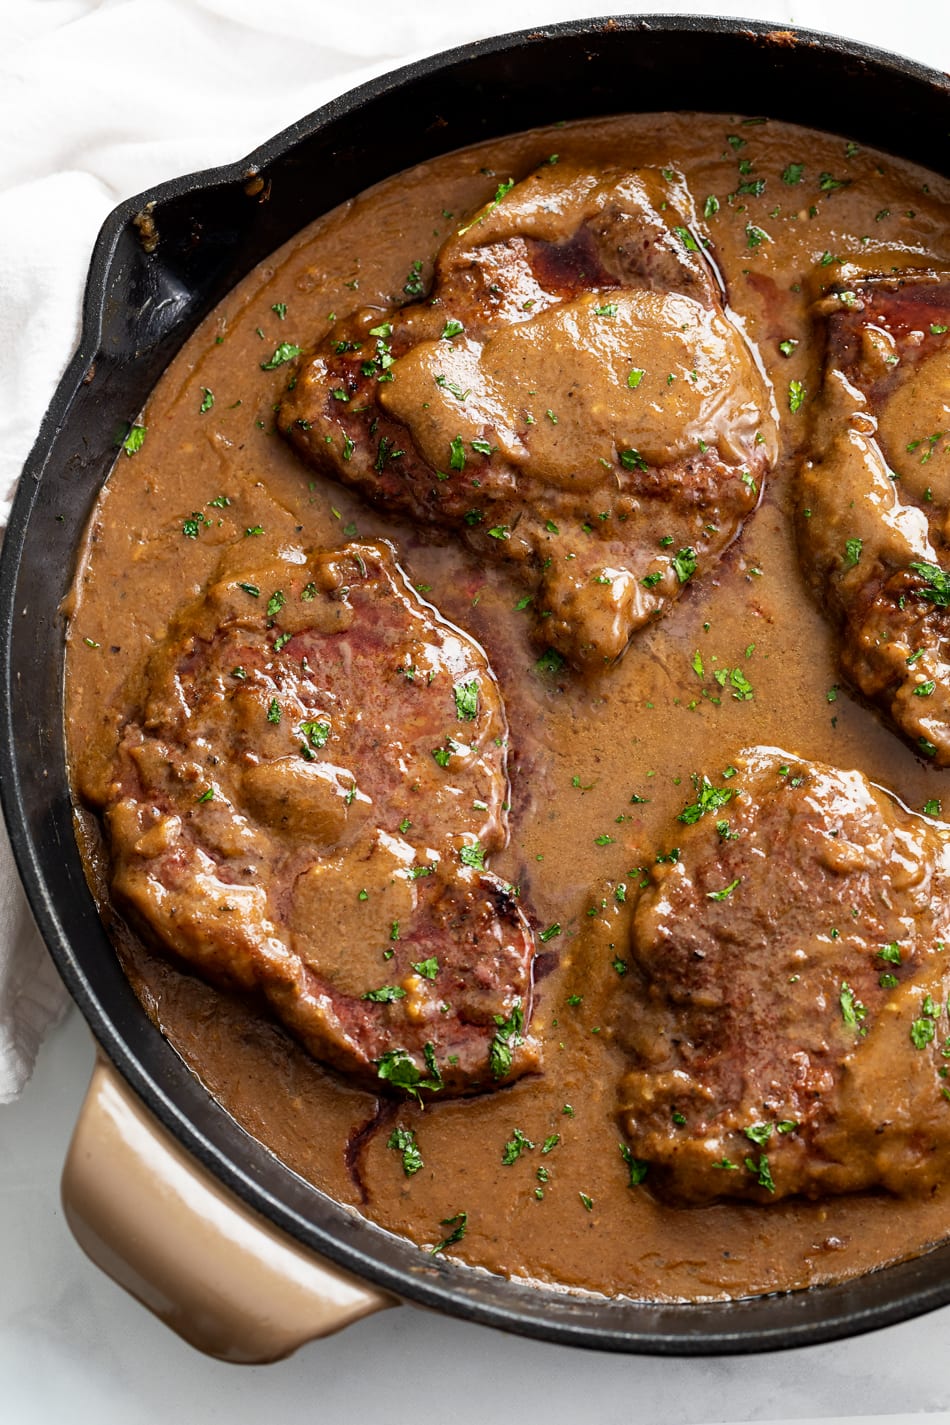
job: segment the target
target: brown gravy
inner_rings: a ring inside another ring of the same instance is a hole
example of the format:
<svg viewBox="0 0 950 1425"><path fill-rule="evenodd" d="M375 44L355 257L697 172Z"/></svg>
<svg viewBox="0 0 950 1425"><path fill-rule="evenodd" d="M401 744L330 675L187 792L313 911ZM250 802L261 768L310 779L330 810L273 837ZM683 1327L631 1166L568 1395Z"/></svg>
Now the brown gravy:
<svg viewBox="0 0 950 1425"><path fill-rule="evenodd" d="M814 264L888 247L950 260L950 185L931 174L836 138L781 123L681 114L627 117L541 130L444 157L393 178L318 221L255 269L202 324L158 384L141 419L148 436L133 457L120 456L93 514L77 575L67 657L67 728L76 802L114 749L126 682L180 605L198 595L212 574L227 534L210 502L226 493L230 528L264 529L259 541L275 551L288 541L329 548L353 536L391 538L414 584L486 647L505 695L512 732L511 842L491 868L520 887L523 902L543 929L534 1030L544 1042L545 1072L490 1095L420 1106L378 1099L324 1070L272 1023L148 952L107 907L105 859L94 819L79 811L81 844L122 961L145 1009L211 1092L244 1127L308 1181L392 1231L431 1247L444 1235L442 1221L467 1212L467 1231L450 1255L497 1272L630 1297L707 1299L781 1290L845 1277L917 1254L948 1235L950 1206L945 1190L922 1202L867 1194L819 1203L673 1208L628 1185L616 1121L616 1083L623 1066L606 1030L630 913L611 888L668 843L694 773L725 767L740 748L758 742L866 773L915 808L950 794L949 774L925 765L838 683L829 629L805 592L790 531L788 486L818 378L802 287ZM716 571L693 586L665 618L637 635L622 662L603 675L554 683L538 676L514 586L502 570L484 570L457 546L382 517L345 490L306 471L273 427L286 371L260 368L282 341L308 347L355 305L387 305L460 220L510 177L520 178L553 152L592 163L673 165L683 173L701 214L708 194L721 206L705 218L730 302L774 385L782 452L760 508ZM409 1178L387 1140L395 1125L414 1129L425 1167ZM754 696L735 699L713 681L714 669L742 669ZM517 1127L537 1146L506 1166L502 1154ZM199 509L212 520L193 539L182 526ZM804 383L805 406L789 411L791 380Z"/></svg>

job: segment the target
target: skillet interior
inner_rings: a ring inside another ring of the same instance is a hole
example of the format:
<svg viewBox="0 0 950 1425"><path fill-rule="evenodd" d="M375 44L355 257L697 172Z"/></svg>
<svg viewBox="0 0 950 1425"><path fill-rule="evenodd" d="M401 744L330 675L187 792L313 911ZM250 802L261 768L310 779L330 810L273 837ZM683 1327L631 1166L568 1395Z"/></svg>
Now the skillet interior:
<svg viewBox="0 0 950 1425"><path fill-rule="evenodd" d="M645 17L565 25L475 45L381 78L302 121L238 165L175 181L118 207L99 236L87 288L80 348L59 387L21 481L0 565L0 654L5 686L0 779L14 847L38 922L68 984L102 1046L141 1097L192 1152L252 1205L313 1249L397 1293L473 1319L554 1340L613 1349L679 1353L742 1351L818 1341L902 1319L950 1300L950 1247L847 1284L746 1302L670 1306L567 1296L430 1259L313 1190L253 1141L214 1103L146 1018L123 976L89 895L73 834L62 732L63 619L59 608L72 579L74 552L95 496L115 457L115 438L197 322L253 265L313 218L395 170L470 143L535 125L632 109L650 111L677 105L720 112L726 96L742 108L838 131L946 173L942 138L950 113L950 84L942 76L857 46L740 22ZM148 257L132 220L148 200L161 238Z"/></svg>

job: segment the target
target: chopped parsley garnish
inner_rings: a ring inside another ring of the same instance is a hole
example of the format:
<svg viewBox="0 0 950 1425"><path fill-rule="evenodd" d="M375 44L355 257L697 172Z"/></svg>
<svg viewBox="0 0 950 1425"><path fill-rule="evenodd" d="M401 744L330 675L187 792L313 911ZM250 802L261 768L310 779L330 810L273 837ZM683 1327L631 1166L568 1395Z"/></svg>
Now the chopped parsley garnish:
<svg viewBox="0 0 950 1425"><path fill-rule="evenodd" d="M594 308L594 315L612 317L616 316L618 311L618 304L614 302L609 302Z"/></svg>
<svg viewBox="0 0 950 1425"><path fill-rule="evenodd" d="M592 1198L587 1194L581 1191L579 1191L578 1195L585 1209L590 1213L593 1209L594 1204Z"/></svg>
<svg viewBox="0 0 950 1425"><path fill-rule="evenodd" d="M520 1000L516 1000L508 1017L495 1014L494 1019L496 1031L489 1050L489 1064L492 1075L495 1079L503 1078L511 1069L514 1048L523 1043L524 1015Z"/></svg>
<svg viewBox="0 0 950 1425"><path fill-rule="evenodd" d="M182 532L184 536L193 539L198 539L201 528L210 526L211 521L207 519L201 511L193 511L191 515L183 521Z"/></svg>
<svg viewBox="0 0 950 1425"><path fill-rule="evenodd" d="M272 619L276 617L286 602L284 593L280 590L276 590L270 597L266 609L266 617Z"/></svg>
<svg viewBox="0 0 950 1425"><path fill-rule="evenodd" d="M464 331L464 326L462 322L454 319L450 319L445 324L441 333L441 339L450 340Z"/></svg>
<svg viewBox="0 0 950 1425"><path fill-rule="evenodd" d="M364 993L361 998L368 1001L387 1004L395 1002L405 997L407 992L401 986L385 985L376 989Z"/></svg>
<svg viewBox="0 0 950 1425"><path fill-rule="evenodd" d="M716 901L724 901L739 885L742 878L737 878L729 884L720 890L707 893L707 898Z"/></svg>
<svg viewBox="0 0 950 1425"><path fill-rule="evenodd" d="M773 1129L773 1125L769 1123L752 1124L743 1130L746 1136L760 1147L764 1146L771 1136Z"/></svg>
<svg viewBox="0 0 950 1425"><path fill-rule="evenodd" d="M505 1144L502 1155L502 1165L509 1166L515 1163L521 1156L524 1151L534 1149L535 1144L516 1126L512 1131L512 1136Z"/></svg>
<svg viewBox="0 0 950 1425"><path fill-rule="evenodd" d="M444 768L448 766L451 758L451 749L444 747L440 747L432 750L432 755L434 759L439 766Z"/></svg>
<svg viewBox="0 0 950 1425"><path fill-rule="evenodd" d="M788 395L788 405L790 412L797 413L800 409L805 399L806 393L806 389L800 380L794 380L789 382Z"/></svg>
<svg viewBox="0 0 950 1425"><path fill-rule="evenodd" d="M131 457L141 449L144 443L147 431L147 427L143 425L132 424L129 429L123 441L121 446L127 457Z"/></svg>
<svg viewBox="0 0 950 1425"><path fill-rule="evenodd" d="M412 968L425 979L434 980L438 974L440 966L437 958L433 956L425 960L418 962L412 962Z"/></svg>
<svg viewBox="0 0 950 1425"><path fill-rule="evenodd" d="M693 548L688 546L681 549L672 557L671 564L680 584L687 582L695 572L697 565L697 557Z"/></svg>
<svg viewBox="0 0 950 1425"><path fill-rule="evenodd" d="M648 464L641 454L634 448L628 448L623 450L619 451L619 458L623 467L628 470L639 469L645 472L648 468Z"/></svg>
<svg viewBox="0 0 950 1425"><path fill-rule="evenodd" d="M267 722L275 725L280 723L282 714L280 705L276 697L271 700L267 713Z"/></svg>
<svg viewBox="0 0 950 1425"><path fill-rule="evenodd" d="M683 243L687 250L694 252L699 252L699 247L694 237L686 227L681 226L677 226L672 229Z"/></svg>
<svg viewBox="0 0 950 1425"><path fill-rule="evenodd" d="M405 452L400 449L393 449L395 442L389 437L381 436L377 448L377 453L373 468L378 473L382 474L388 462L401 458Z"/></svg>
<svg viewBox="0 0 950 1425"><path fill-rule="evenodd" d="M460 401L464 402L471 391L470 389L463 391L459 384L448 379L445 375L440 373L435 376L435 383L442 388L447 390Z"/></svg>
<svg viewBox="0 0 950 1425"><path fill-rule="evenodd" d="M622 1158L629 1170L629 1186L634 1187L640 1185L647 1175L649 1168L649 1163L635 1157L627 1144L621 1142L618 1146Z"/></svg>
<svg viewBox="0 0 950 1425"><path fill-rule="evenodd" d="M714 216L720 210L720 203L718 198L714 195L708 195L705 201L704 208L704 217L708 219Z"/></svg>
<svg viewBox="0 0 950 1425"><path fill-rule="evenodd" d="M733 789L716 789L707 777L703 776L700 781L694 777L694 783L697 794L697 802L687 805L679 815L678 820L688 825L694 824L707 812L716 810L727 803L734 796Z"/></svg>
<svg viewBox="0 0 950 1425"><path fill-rule="evenodd" d="M376 1062L377 1074L379 1078L421 1100L420 1090L440 1091L443 1086L443 1080L435 1061L434 1047L430 1042L424 1046L425 1070L420 1070L408 1053L402 1047L388 1052Z"/></svg>
<svg viewBox="0 0 950 1425"><path fill-rule="evenodd" d="M546 943L550 940L562 934L562 928L560 922L554 922L539 934L539 938L542 943Z"/></svg>
<svg viewBox="0 0 950 1425"><path fill-rule="evenodd" d="M387 1143L387 1147L401 1153L403 1161L403 1169L406 1176L410 1177L423 1168L424 1163L415 1139L414 1130L398 1127L392 1131Z"/></svg>
<svg viewBox="0 0 950 1425"><path fill-rule="evenodd" d="M478 678L474 678L467 682L455 685L454 693L457 715L460 720L474 720L477 715L479 690L480 686Z"/></svg>
<svg viewBox="0 0 950 1425"><path fill-rule="evenodd" d="M910 1038L916 1050L922 1050L934 1040L936 1031L934 1018L926 1014L913 1021L910 1027Z"/></svg>
<svg viewBox="0 0 950 1425"><path fill-rule="evenodd" d="M744 1162L746 1169L754 1175L758 1184L773 1194L776 1190L771 1173L768 1158L764 1154L759 1157L757 1164L752 1157L745 1158Z"/></svg>
<svg viewBox="0 0 950 1425"><path fill-rule="evenodd" d="M300 731L312 748L319 749L324 747L329 737L330 731L330 722L315 720L302 722L298 725Z"/></svg>
<svg viewBox="0 0 950 1425"><path fill-rule="evenodd" d="M913 560L908 567L926 581L924 587L915 591L918 596L927 600L942 608L950 607L950 575L937 565Z"/></svg>
<svg viewBox="0 0 950 1425"><path fill-rule="evenodd" d="M940 817L942 814L942 806L940 800L936 799L929 799L924 805L922 809L924 814L931 817Z"/></svg>
<svg viewBox="0 0 950 1425"><path fill-rule="evenodd" d="M791 186L799 184L802 180L806 165L798 163L790 163L784 170L781 176L783 182Z"/></svg>
<svg viewBox="0 0 950 1425"><path fill-rule="evenodd" d="M492 212L497 208L514 186L514 179L510 179L498 185L493 199L471 222L458 230L457 236L462 236L473 227L481 222Z"/></svg>
<svg viewBox="0 0 950 1425"><path fill-rule="evenodd" d="M643 378L646 373L643 369L633 368L630 372L627 379L627 384L629 388L634 389L638 388Z"/></svg>
<svg viewBox="0 0 950 1425"><path fill-rule="evenodd" d="M260 363L261 369L266 371L275 369L293 360L301 354L302 348L292 343L284 342L276 347L271 357L267 361Z"/></svg>
<svg viewBox="0 0 950 1425"><path fill-rule="evenodd" d="M464 470L466 460L463 441L461 436L457 435L450 443L450 468L454 470L460 471Z"/></svg>
<svg viewBox="0 0 950 1425"><path fill-rule="evenodd" d="M430 1254L436 1254L442 1252L446 1248L462 1240L467 1229L468 1213L463 1211L452 1217L441 1220L440 1225L452 1227L454 1230L435 1246L430 1249Z"/></svg>
<svg viewBox="0 0 950 1425"><path fill-rule="evenodd" d="M468 867L480 870L485 870L485 850L477 840L473 843L462 846L459 851L459 858L462 864Z"/></svg>
<svg viewBox="0 0 950 1425"><path fill-rule="evenodd" d="M847 982L842 982L839 995L839 1003L843 1020L847 1028L858 1029L868 1013L866 1008L861 1001L857 999L852 989Z"/></svg>
<svg viewBox="0 0 950 1425"><path fill-rule="evenodd" d="M535 670L539 673L557 673L563 668L565 660L562 655L553 649L548 649L535 663Z"/></svg>
<svg viewBox="0 0 950 1425"><path fill-rule="evenodd" d="M425 290L421 275L423 264L421 260L414 260L411 265L409 273L403 286L404 293L410 297L421 297Z"/></svg>
<svg viewBox="0 0 950 1425"><path fill-rule="evenodd" d="M203 397L198 411L203 414L208 412L213 408L215 400L214 394L210 388L202 387Z"/></svg>
<svg viewBox="0 0 950 1425"><path fill-rule="evenodd" d="M260 591L259 587L249 583L239 581L238 586L240 588L250 596L254 598L260 598Z"/></svg>
<svg viewBox="0 0 950 1425"><path fill-rule="evenodd" d="M846 541L844 560L844 568L848 569L856 566L860 560L863 547L863 540L859 538L851 538Z"/></svg>

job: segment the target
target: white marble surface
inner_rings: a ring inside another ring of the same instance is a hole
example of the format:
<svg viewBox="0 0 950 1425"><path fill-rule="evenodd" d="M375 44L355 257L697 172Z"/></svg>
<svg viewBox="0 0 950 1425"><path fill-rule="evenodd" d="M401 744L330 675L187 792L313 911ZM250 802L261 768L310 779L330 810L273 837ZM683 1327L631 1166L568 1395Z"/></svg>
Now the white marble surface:
<svg viewBox="0 0 950 1425"><path fill-rule="evenodd" d="M950 1309L852 1341L747 1359L659 1360L603 1356L521 1340L409 1308L387 1312L304 1349L289 1361L265 1368L234 1368L207 1360L189 1349L89 1264L69 1236L59 1204L58 1180L66 1145L92 1064L92 1045L75 1010L45 1046L34 1077L20 1102L0 1110L0 1420L3 1424L150 1425L159 1420L260 1425L260 1419L376 1422L392 1425L467 1425L517 1413L548 1425L611 1425L794 1420L944 1414L950 1404L950 1378L943 1356L950 1333ZM950 67L950 11L945 0L799 0L735 0L734 4L673 5L660 0L642 9L714 13L719 9L856 36L943 68ZM486 0L474 11L431 0L406 1L394 63L411 50L432 49L494 31L585 14L619 13L631 6L570 0ZM83 0L15 0L22 33L45 26L53 10L68 16ZM204 9L227 19L252 13L259 0L205 0ZM323 13L332 28L346 6L287 0L287 13ZM136 60L147 77L149 41L144 29ZM371 21L376 0L361 5L361 22Z"/></svg>

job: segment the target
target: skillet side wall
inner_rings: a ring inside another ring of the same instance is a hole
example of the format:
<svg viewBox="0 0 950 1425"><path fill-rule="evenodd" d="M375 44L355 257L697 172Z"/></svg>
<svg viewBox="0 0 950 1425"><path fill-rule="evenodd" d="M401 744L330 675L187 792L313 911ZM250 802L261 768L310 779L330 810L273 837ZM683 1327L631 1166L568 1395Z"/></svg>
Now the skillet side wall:
<svg viewBox="0 0 950 1425"><path fill-rule="evenodd" d="M691 1354L759 1350L831 1339L905 1318L950 1301L950 1248L840 1286L745 1302L669 1306L573 1297L431 1260L310 1188L247 1135L216 1105L145 1016L119 967L87 887L73 832L62 725L65 600L82 531L120 440L162 371L203 317L250 268L314 218L393 172L471 143L558 120L676 108L769 115L840 133L945 173L950 84L945 76L856 45L740 21L638 17L568 25L489 41L420 62L335 101L228 168L182 178L123 204L110 216L97 242L86 292L81 345L60 384L20 482L0 561L0 788L13 846L35 916L65 980L105 1051L149 1107L221 1180L282 1228L318 1252L394 1292L474 1320L557 1341L617 1350ZM147 255L132 220L150 202L159 237L157 251Z"/></svg>

